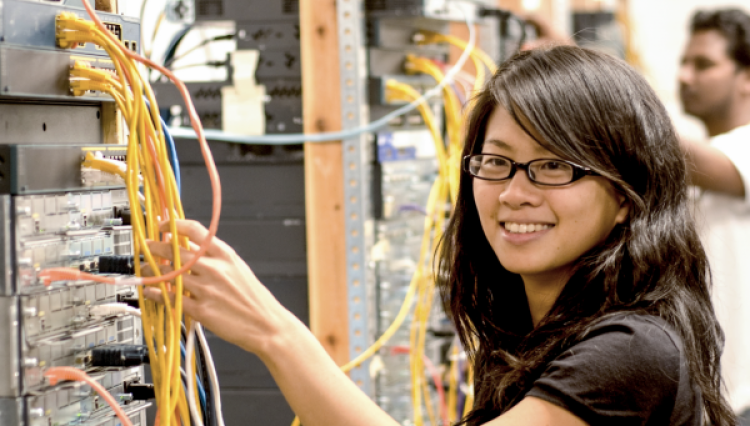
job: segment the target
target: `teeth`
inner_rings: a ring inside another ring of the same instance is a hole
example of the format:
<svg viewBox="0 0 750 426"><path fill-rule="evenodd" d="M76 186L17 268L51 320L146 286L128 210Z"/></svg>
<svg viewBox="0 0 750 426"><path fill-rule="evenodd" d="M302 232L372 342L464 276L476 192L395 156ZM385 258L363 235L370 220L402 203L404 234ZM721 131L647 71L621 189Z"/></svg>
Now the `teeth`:
<svg viewBox="0 0 750 426"><path fill-rule="evenodd" d="M522 224L511 222L506 222L504 226L506 230L512 233L524 233L537 232L551 228L553 226L546 224Z"/></svg>

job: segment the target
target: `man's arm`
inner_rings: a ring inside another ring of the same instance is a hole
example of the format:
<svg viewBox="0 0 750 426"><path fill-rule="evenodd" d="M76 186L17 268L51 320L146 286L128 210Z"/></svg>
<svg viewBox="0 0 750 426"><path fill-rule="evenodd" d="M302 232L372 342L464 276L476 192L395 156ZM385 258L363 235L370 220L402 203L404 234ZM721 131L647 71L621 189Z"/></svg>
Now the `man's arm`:
<svg viewBox="0 0 750 426"><path fill-rule="evenodd" d="M730 158L720 150L708 144L680 137L681 147L686 156L690 183L704 189L739 197L745 197L745 189L741 175Z"/></svg>

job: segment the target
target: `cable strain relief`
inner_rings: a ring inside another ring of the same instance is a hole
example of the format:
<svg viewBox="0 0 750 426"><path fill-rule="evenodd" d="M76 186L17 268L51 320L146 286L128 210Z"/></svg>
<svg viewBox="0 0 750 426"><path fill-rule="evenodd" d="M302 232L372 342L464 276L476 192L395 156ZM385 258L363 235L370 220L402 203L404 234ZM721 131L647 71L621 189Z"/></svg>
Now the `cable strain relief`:
<svg viewBox="0 0 750 426"><path fill-rule="evenodd" d="M129 367L138 366L149 362L148 348L144 345L114 345L91 349L91 366L96 367Z"/></svg>
<svg viewBox="0 0 750 426"><path fill-rule="evenodd" d="M143 401L155 399L155 389L154 384L148 383L141 383L126 382L124 385L124 393L131 394L134 400Z"/></svg>

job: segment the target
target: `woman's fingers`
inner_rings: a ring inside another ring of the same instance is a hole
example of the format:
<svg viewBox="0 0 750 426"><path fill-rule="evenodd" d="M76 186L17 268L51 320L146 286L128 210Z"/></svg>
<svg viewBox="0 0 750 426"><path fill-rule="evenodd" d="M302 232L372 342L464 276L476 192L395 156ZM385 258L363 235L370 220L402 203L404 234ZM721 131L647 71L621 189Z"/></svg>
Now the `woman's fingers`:
<svg viewBox="0 0 750 426"><path fill-rule="evenodd" d="M198 222L193 220L176 220L176 228L179 235L188 237L189 240L202 247L209 234L208 230ZM225 257L234 252L226 243L215 237L213 237L206 253L211 256L218 257ZM160 231L166 233L171 233L170 223L166 221L160 224Z"/></svg>
<svg viewBox="0 0 750 426"><path fill-rule="evenodd" d="M183 310L185 314L201 322L201 318L198 317L199 312L196 301L192 298L187 296L183 296L182 301ZM164 304L165 302L164 295L160 289L156 287L145 287L143 291L145 298L154 302ZM174 306L175 300L175 293L167 292L167 296L172 306Z"/></svg>
<svg viewBox="0 0 750 426"><path fill-rule="evenodd" d="M173 250L171 243L149 241L148 243L149 249L153 255L166 259L172 262L174 261ZM190 268L192 272L199 275L210 273L210 259L204 256ZM195 257L195 253L187 249L180 247L180 260L182 265L183 265Z"/></svg>
<svg viewBox="0 0 750 426"><path fill-rule="evenodd" d="M203 288L206 284L200 275L188 274L182 274L183 289L197 296L204 294ZM169 265L159 265L160 275L164 275L171 272L175 269ZM153 272L149 264L143 266L141 271L143 276L154 276ZM174 280L170 280L171 283L174 283ZM151 288L150 286L145 288Z"/></svg>

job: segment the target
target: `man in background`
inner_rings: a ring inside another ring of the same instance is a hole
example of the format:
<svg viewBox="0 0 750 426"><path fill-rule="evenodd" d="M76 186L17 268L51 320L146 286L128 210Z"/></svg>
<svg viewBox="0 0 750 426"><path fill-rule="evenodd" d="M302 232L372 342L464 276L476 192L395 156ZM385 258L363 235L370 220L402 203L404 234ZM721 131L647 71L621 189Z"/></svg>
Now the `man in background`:
<svg viewBox="0 0 750 426"><path fill-rule="evenodd" d="M683 54L679 75L680 97L685 113L696 117L704 124L710 139L710 143L682 140L683 149L687 153L691 182L702 190L696 201L696 220L709 258L713 283L712 296L719 321L725 332L726 343L722 359L722 370L733 409L742 416L740 425L750 425L750 15L737 8L697 12L692 18L689 40Z"/></svg>

